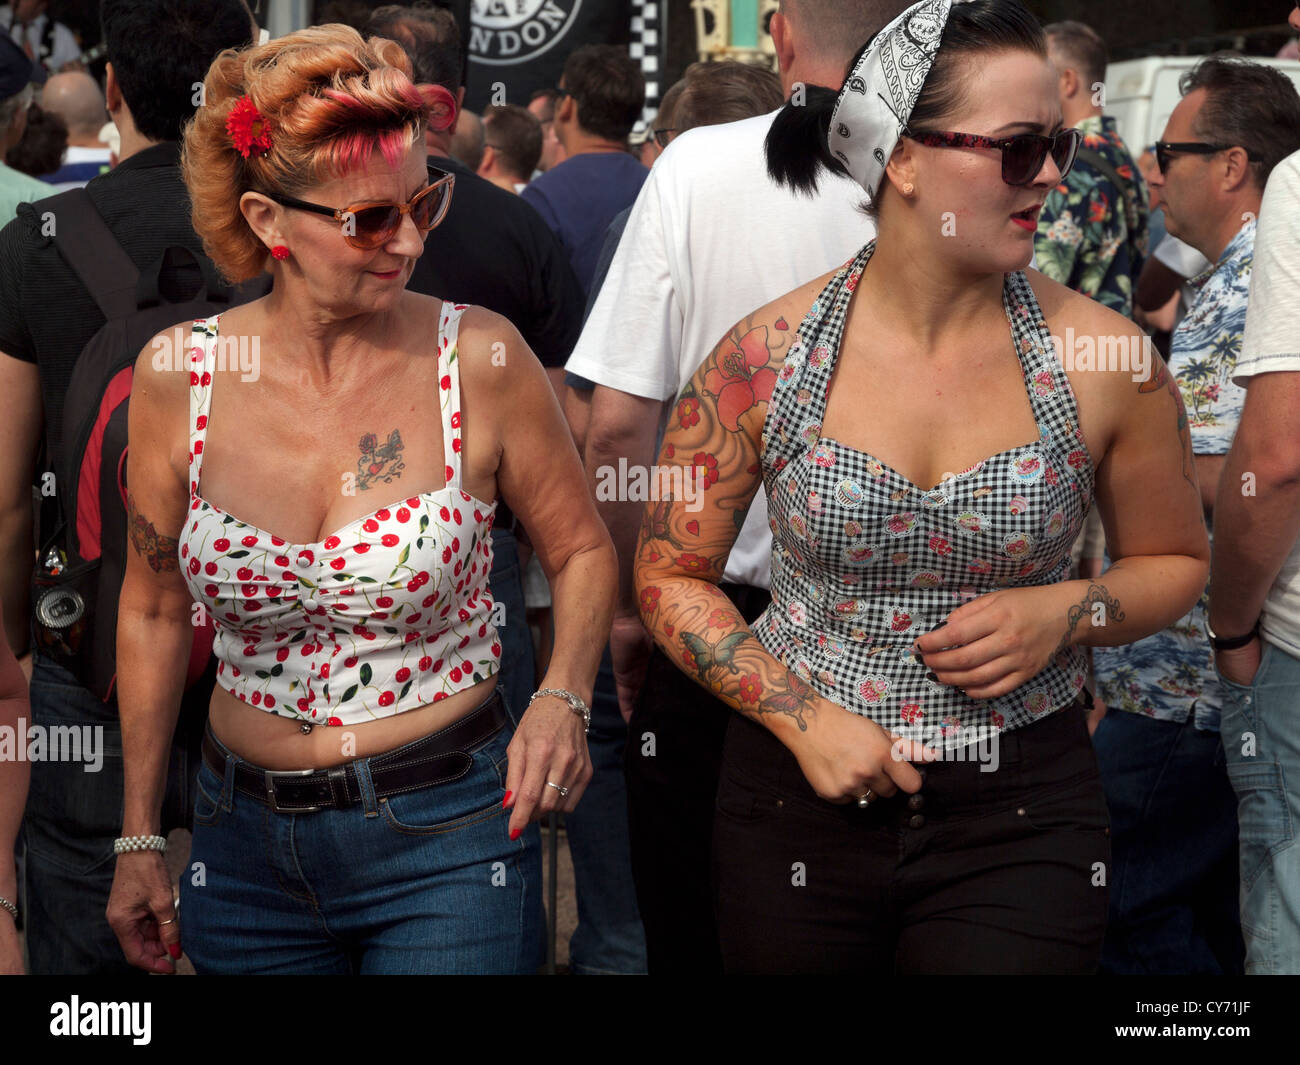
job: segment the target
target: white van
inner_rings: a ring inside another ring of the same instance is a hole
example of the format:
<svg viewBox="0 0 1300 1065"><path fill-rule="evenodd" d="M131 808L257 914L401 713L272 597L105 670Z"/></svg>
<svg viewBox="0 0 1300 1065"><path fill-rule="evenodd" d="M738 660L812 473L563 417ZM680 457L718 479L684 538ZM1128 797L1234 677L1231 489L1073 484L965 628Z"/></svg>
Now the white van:
<svg viewBox="0 0 1300 1065"><path fill-rule="evenodd" d="M1169 116L1181 98L1178 86L1180 77L1200 61L1201 56L1169 56L1144 58L1108 64L1103 113L1115 118L1121 138L1135 158L1161 138ZM1251 61L1274 67L1291 79L1300 92L1300 61L1250 56Z"/></svg>

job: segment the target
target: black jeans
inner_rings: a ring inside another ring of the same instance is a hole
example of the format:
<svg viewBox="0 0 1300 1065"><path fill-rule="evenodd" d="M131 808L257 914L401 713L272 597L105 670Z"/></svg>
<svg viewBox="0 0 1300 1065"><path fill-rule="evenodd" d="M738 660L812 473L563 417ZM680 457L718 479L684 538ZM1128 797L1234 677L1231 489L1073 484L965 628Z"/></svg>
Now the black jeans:
<svg viewBox="0 0 1300 1065"><path fill-rule="evenodd" d="M722 973L722 964L710 882L714 801L727 725L736 712L696 684L656 647L630 723L624 763L627 794L629 842L637 902L644 928L648 971L653 975L676 973ZM751 624L771 600L766 590L724 583L721 588Z"/></svg>
<svg viewBox="0 0 1300 1065"><path fill-rule="evenodd" d="M828 803L813 792L793 755L766 729L734 714L726 738L714 829L714 880L724 965L728 972L909 974L916 973L1090 973L1097 969L1106 922L1111 854L1107 809L1083 713L1077 704L997 738L997 769L983 773L977 761L942 760L925 765L921 792L877 800L866 808Z"/></svg>

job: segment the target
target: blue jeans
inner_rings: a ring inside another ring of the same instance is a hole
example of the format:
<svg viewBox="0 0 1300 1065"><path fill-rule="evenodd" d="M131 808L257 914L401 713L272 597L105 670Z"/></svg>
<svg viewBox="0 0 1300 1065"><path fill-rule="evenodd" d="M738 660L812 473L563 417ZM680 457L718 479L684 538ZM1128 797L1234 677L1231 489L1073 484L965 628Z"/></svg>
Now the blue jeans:
<svg viewBox="0 0 1300 1065"><path fill-rule="evenodd" d="M199 973L321 974L534 973L541 963L541 880L540 831L533 824L513 843L508 836L509 813L502 809L507 747L514 730L507 726L474 750L471 770L459 780L382 798L375 797L368 758L354 761L364 801L346 808L283 814L233 788L237 757L227 751L224 777L203 764L198 775L191 863L181 878L181 945Z"/></svg>
<svg viewBox="0 0 1300 1065"><path fill-rule="evenodd" d="M1265 640L1261 662L1249 688L1219 676L1230 695L1222 716L1221 733L1230 779L1237 795L1240 838L1240 904L1248 974L1300 974L1300 847L1296 843L1296 825L1300 820L1300 691L1300 660Z"/></svg>
<svg viewBox="0 0 1300 1065"><path fill-rule="evenodd" d="M588 747L594 770L593 777L576 809L564 817L575 877L578 925L570 941L570 970L576 974L644 973L647 969L645 938L632 877L623 758L628 732L618 706L610 655L606 648L595 683Z"/></svg>
<svg viewBox="0 0 1300 1065"><path fill-rule="evenodd" d="M36 761L31 766L31 785L23 822L25 923L29 968L32 974L142 976L145 972L128 965L105 915L115 868L113 841L121 833L123 805L123 763L120 728L115 701L107 704L76 682L74 676L48 658L34 652L30 694L32 723L42 726L102 727L102 764L97 772L86 772L82 762ZM162 833L188 825L197 752L180 726L173 746L163 807ZM202 713L210 696L211 682L200 682L186 694L187 710Z"/></svg>
<svg viewBox="0 0 1300 1065"><path fill-rule="evenodd" d="M1238 911L1237 802L1227 775L1219 733L1196 728L1194 714L1184 724L1113 709L1101 721L1093 738L1111 821L1112 855L1108 924L1102 954L1101 971L1116 974L1241 974L1244 954Z"/></svg>

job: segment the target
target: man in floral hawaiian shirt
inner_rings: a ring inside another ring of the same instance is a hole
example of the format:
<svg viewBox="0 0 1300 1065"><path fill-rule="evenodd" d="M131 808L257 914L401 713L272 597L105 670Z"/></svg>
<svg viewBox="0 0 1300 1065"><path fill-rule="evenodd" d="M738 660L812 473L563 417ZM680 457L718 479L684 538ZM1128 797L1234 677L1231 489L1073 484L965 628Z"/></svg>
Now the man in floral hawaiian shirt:
<svg viewBox="0 0 1300 1065"><path fill-rule="evenodd" d="M1237 910L1237 800L1228 778L1218 734L1226 694L1214 671L1212 648L1205 632L1208 589L1188 615L1165 630L1129 646L1095 650L1100 695L1110 710L1094 737L1112 819L1114 851L1110 919L1102 967L1119 972L1241 972L1244 950ZM1182 78L1183 98L1171 115L1158 148L1162 167L1151 183L1164 201L1168 230L1204 255L1213 265L1190 282L1198 290L1194 304L1173 333L1168 367L1182 392L1195 467L1184 474L1199 483L1207 518L1212 520L1217 485L1243 409L1245 393L1232 379L1245 327L1257 219L1268 173L1275 162L1300 146L1300 99L1288 79L1262 64L1211 56Z"/></svg>
<svg viewBox="0 0 1300 1065"><path fill-rule="evenodd" d="M1148 250L1148 192L1133 159L1120 137L1114 119L1102 114L1102 92L1107 62L1106 44L1089 26L1069 20L1046 26L1049 59L1060 75L1058 84L1065 126L1075 126L1085 134L1080 153L1067 179L1049 194L1041 212L1035 243L1036 267L1046 275L1124 315L1132 316L1134 287Z"/></svg>

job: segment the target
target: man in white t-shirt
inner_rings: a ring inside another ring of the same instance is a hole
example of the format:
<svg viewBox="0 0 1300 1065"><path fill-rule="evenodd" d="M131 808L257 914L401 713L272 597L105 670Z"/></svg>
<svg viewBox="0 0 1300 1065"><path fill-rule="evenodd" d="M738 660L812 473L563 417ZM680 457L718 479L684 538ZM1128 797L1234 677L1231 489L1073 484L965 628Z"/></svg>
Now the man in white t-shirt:
<svg viewBox="0 0 1300 1065"><path fill-rule="evenodd" d="M875 233L862 211L863 190L849 178L825 178L818 197L807 199L776 186L767 176L764 142L774 114L691 131L676 138L658 160L637 200L602 289L566 369L597 384L591 402L585 459L593 487L611 482L607 472L651 467L664 408L731 327L765 303L852 258ZM640 622L632 588L632 557L646 502L637 492L594 492L620 555L622 593L610 643L622 710L631 716L625 764L634 875L652 971L722 971L709 883L713 805L722 741L732 711L691 683L668 659L655 652ZM770 25L786 96L808 83L840 88L853 56L870 37L909 5L897 0L783 0ZM771 546L765 499L760 490L728 561L723 587L750 621L766 606ZM669 417L690 417L673 407ZM617 483L633 486L626 474Z"/></svg>
<svg viewBox="0 0 1300 1065"><path fill-rule="evenodd" d="M1300 847L1294 827L1300 823L1300 153L1292 154L1272 169L1260 209L1245 333L1233 380L1248 390L1240 423L1221 478L1216 503L1209 623L1216 646L1216 667L1231 696L1222 716L1221 732L1229 777L1239 797L1241 920L1247 948L1246 973L1300 973ZM1292 24L1300 28L1300 10L1292 13Z"/></svg>

